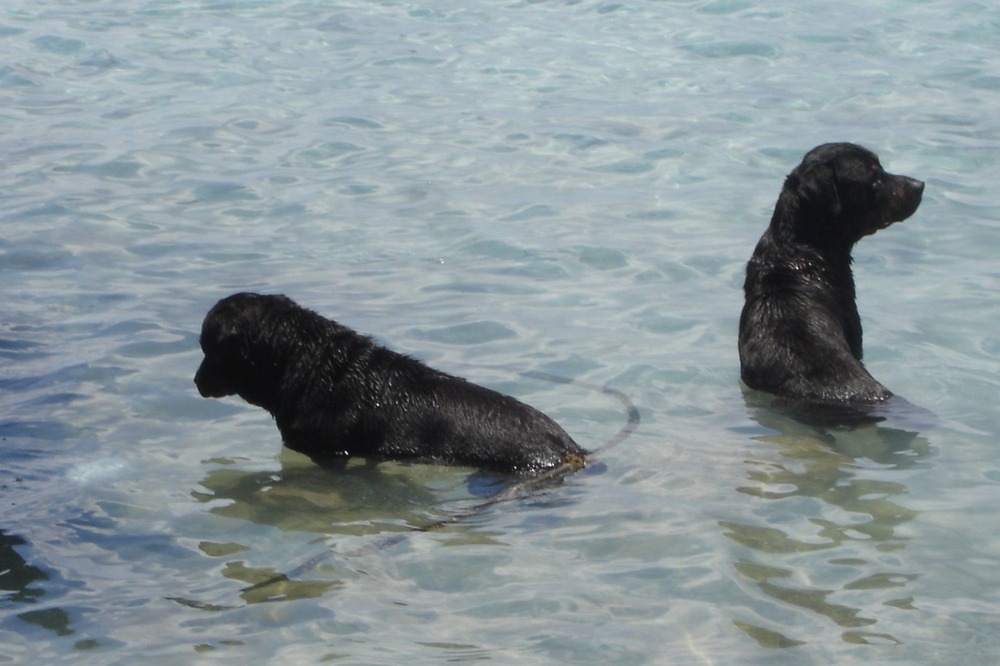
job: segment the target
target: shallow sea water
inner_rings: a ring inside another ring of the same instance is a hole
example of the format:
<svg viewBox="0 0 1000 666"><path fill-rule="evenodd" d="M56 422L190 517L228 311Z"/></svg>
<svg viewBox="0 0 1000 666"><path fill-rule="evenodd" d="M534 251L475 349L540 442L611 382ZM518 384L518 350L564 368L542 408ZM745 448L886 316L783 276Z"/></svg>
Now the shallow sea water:
<svg viewBox="0 0 1000 666"><path fill-rule="evenodd" d="M1000 10L986 3L754 1L569 2L69 1L8 2L0 12L0 270L4 293L0 316L0 663L303 663L744 664L990 663L1000 650L998 379L1000 366L997 174L1000 164ZM589 388L526 378L521 371L540 371L623 390L642 411L640 430L561 486L425 534L410 529L468 508L497 486L469 470L360 461L334 474L283 448L270 416L237 400L202 400L193 386L201 318L216 299L240 289L280 293L443 369L515 395L549 413L587 448L598 448L625 423L621 404ZM846 139L875 149L888 169L926 180L924 203L912 218L858 244L854 263L870 371L926 414L895 413L878 427L818 430L791 421L740 387L735 342L744 264L769 217L782 180L812 145ZM290 580L245 590L289 571Z"/></svg>

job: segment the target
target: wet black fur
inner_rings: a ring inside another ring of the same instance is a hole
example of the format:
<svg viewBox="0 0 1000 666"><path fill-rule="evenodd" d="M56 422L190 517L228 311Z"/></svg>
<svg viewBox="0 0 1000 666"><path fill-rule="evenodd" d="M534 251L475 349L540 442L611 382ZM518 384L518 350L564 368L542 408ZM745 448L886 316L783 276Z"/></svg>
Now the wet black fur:
<svg viewBox="0 0 1000 666"><path fill-rule="evenodd" d="M739 325L739 350L742 380L750 387L805 402L880 404L893 394L872 377L862 364L862 327L856 304L851 252L857 240L914 214L921 200L925 183L908 177L885 173L874 153L852 143L823 144L810 151L786 179L769 226L759 241L746 269L745 302Z"/></svg>
<svg viewBox="0 0 1000 666"><path fill-rule="evenodd" d="M413 359L375 344L372 340L300 306L285 296L242 293L223 298L207 313L199 340L205 357L194 379L203 397L220 397L234 394L271 412L286 445L321 462L353 455L381 459L409 459L503 471L530 472L552 468L586 454L559 425L539 411L515 399L433 369Z"/></svg>

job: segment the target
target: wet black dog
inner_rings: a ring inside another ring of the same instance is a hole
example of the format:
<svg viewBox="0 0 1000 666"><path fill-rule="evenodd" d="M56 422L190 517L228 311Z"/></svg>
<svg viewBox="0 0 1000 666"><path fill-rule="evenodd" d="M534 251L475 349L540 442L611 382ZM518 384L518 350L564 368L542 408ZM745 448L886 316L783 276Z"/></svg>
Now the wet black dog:
<svg viewBox="0 0 1000 666"><path fill-rule="evenodd" d="M862 327L855 300L851 250L859 239L913 215L921 200L925 183L908 177L886 173L873 153L855 144L835 143L814 147L786 179L767 231L763 234L746 268L745 303L739 323L739 351L742 377L747 386L808 403L833 404L879 404L893 394L872 377L862 364Z"/></svg>
<svg viewBox="0 0 1000 666"><path fill-rule="evenodd" d="M500 471L531 472L553 468L570 461L577 466L586 454L559 425L539 411L515 399L430 368L416 360L377 345L372 340L300 306L285 296L242 293L223 298L207 313L199 340L205 357L194 379L203 397L219 397L236 394L271 413L287 446L322 462L354 455L379 459L406 459L471 466Z"/></svg>

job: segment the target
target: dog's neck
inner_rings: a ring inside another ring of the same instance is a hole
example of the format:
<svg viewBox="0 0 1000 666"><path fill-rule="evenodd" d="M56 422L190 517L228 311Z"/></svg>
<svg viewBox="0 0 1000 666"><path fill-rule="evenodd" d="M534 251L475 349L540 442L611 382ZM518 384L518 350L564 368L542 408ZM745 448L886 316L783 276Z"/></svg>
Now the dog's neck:
<svg viewBox="0 0 1000 666"><path fill-rule="evenodd" d="M809 275L819 276L820 280L836 286L835 294L844 334L852 353L860 361L862 357L862 327L856 303L855 283L851 266L853 259L851 253L855 241L847 239L836 242L821 238L798 225L799 213L794 197L786 197L784 192L775 210L768 230L759 242L769 244L769 250L762 255L778 259L785 270L808 279ZM821 230L825 228L834 228L843 221L827 219L815 227ZM763 253L755 252L751 262Z"/></svg>
<svg viewBox="0 0 1000 666"><path fill-rule="evenodd" d="M855 230L859 225L850 223L855 214L850 210L841 205L830 206L823 202L803 201L793 189L785 188L780 195L772 216L771 227L780 229L792 239L819 247L830 248L848 255L859 238Z"/></svg>

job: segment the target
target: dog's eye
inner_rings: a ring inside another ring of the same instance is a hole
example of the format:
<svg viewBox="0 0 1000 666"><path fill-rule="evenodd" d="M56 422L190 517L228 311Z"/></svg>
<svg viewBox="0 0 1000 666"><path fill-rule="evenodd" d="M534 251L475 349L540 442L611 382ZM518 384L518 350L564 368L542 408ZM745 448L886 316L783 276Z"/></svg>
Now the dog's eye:
<svg viewBox="0 0 1000 666"><path fill-rule="evenodd" d="M882 180L879 178L875 178L877 179L874 179L871 185L872 189L875 190L879 189L882 185Z"/></svg>

